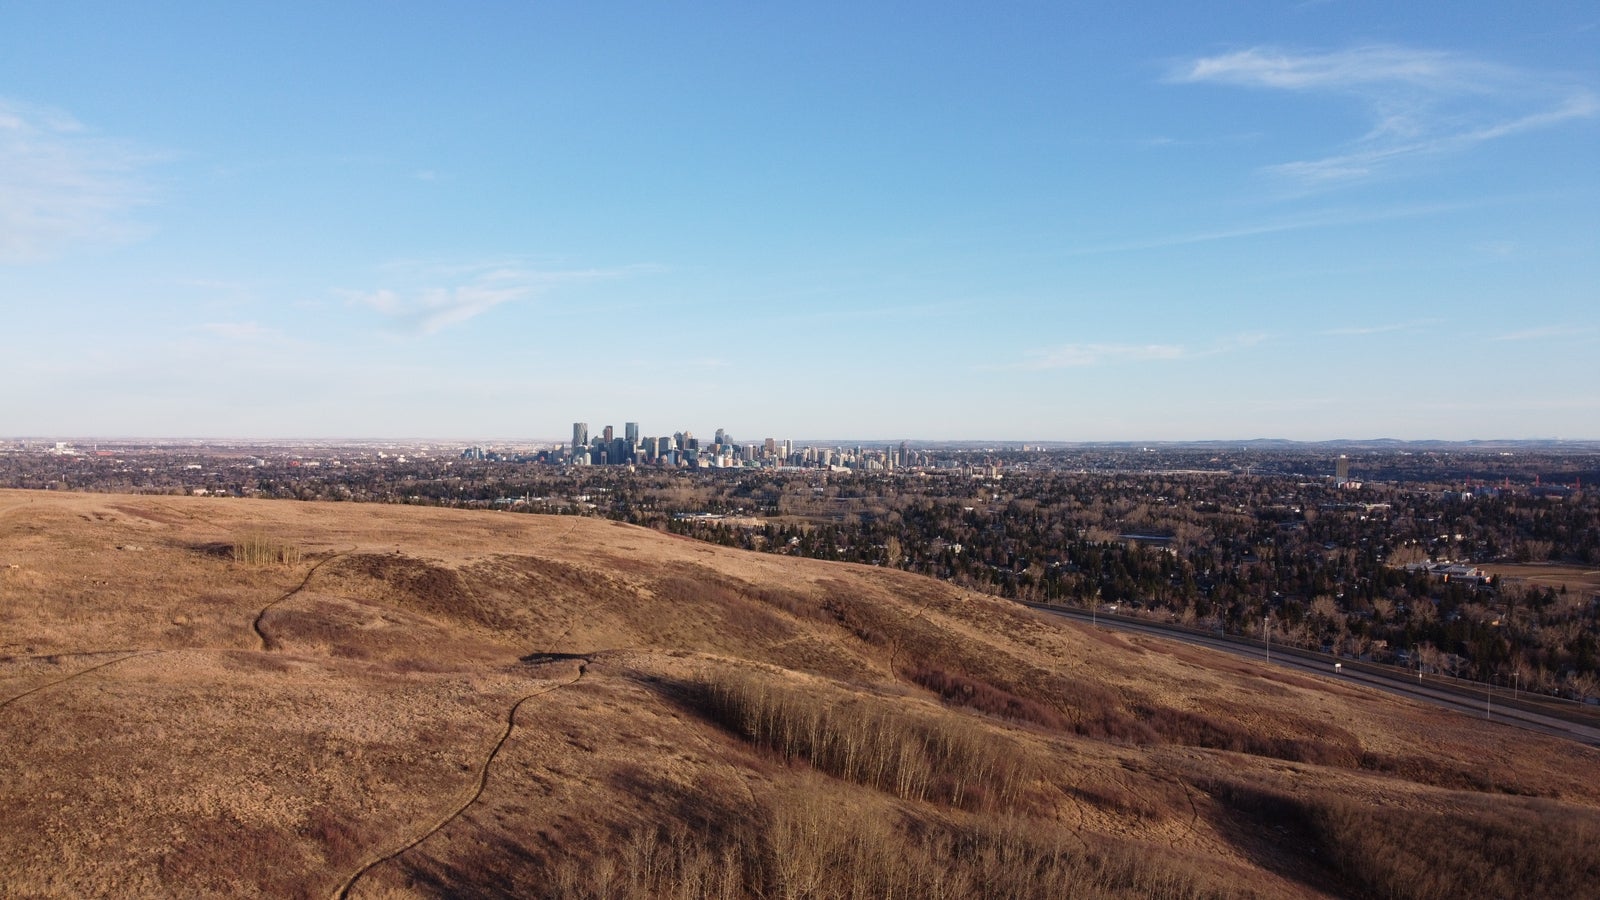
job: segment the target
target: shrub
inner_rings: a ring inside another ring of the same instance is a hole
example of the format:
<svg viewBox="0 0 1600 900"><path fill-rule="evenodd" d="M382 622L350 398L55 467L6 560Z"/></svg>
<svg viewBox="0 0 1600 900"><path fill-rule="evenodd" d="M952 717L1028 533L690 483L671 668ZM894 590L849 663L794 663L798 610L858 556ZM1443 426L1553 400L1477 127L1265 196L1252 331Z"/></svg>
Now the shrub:
<svg viewBox="0 0 1600 900"><path fill-rule="evenodd" d="M1327 886L1342 894L1427 900L1461 897L1533 897L1600 898L1600 856L1594 853L1594 843L1600 836L1600 811L1552 801L1456 793L1449 811L1423 811L1360 801L1326 791L1300 795L1236 781L1220 781L1204 786L1208 792L1263 833L1270 828L1289 841L1307 847L1326 867Z"/></svg>
<svg viewBox="0 0 1600 900"><path fill-rule="evenodd" d="M756 599L798 618L820 621L828 621L832 618L825 612L817 601L797 591L781 587L765 586L757 586L751 589L751 595Z"/></svg>
<svg viewBox="0 0 1600 900"><path fill-rule="evenodd" d="M288 566L298 564L302 556L299 548L294 545L272 537L260 531L254 531L236 538L232 547L232 557L234 561L249 565L266 565L279 564Z"/></svg>
<svg viewBox="0 0 1600 900"><path fill-rule="evenodd" d="M711 677L697 685L700 703L710 717L752 743L776 753L787 762L803 761L828 774L910 800L927 800L969 809L1014 806L1036 773L1031 761L1013 740L991 733L974 722L951 722L907 714L867 700L844 706L807 691L776 685L756 676L723 674Z"/></svg>
<svg viewBox="0 0 1600 900"><path fill-rule="evenodd" d="M1042 703L1012 693L987 682L965 675L926 665L917 665L901 673L910 680L932 691L948 702L999 717L1026 722L1057 730L1066 728L1066 721L1059 712Z"/></svg>
<svg viewBox="0 0 1600 900"><path fill-rule="evenodd" d="M1108 900L1112 898L1158 898L1194 900L1251 896L1180 856L1126 844L1086 843L1043 821L987 815L965 823L925 822L880 812L867 805L830 801L825 789L806 785L781 797L754 825L704 831L673 825L644 825L630 833L620 854L593 861L567 858L556 865L546 896L566 898L814 898L818 900L853 898L980 898Z"/></svg>
<svg viewBox="0 0 1600 900"><path fill-rule="evenodd" d="M1292 761L1354 769L1360 762L1359 746L1353 737L1329 729L1327 734L1313 737L1274 737L1262 736L1234 720L1166 707L1140 709L1141 717L1162 740L1180 745L1210 748Z"/></svg>
<svg viewBox="0 0 1600 900"><path fill-rule="evenodd" d="M1595 841L1600 838L1600 812L1550 801L1464 796L1452 813L1417 813L1396 808L1378 808L1333 795L1319 795L1310 799L1308 816L1326 853L1348 877L1373 895L1386 897L1445 898L1474 896L1600 898L1600 854L1595 853Z"/></svg>

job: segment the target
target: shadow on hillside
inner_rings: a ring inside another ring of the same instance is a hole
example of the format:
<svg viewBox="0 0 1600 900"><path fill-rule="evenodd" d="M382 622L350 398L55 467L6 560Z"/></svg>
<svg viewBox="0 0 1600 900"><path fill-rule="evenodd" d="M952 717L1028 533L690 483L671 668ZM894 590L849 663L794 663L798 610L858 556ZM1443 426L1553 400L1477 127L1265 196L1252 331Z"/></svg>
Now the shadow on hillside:
<svg viewBox="0 0 1600 900"><path fill-rule="evenodd" d="M1265 788L1220 779L1197 785L1216 802L1206 814L1219 834L1253 863L1280 876L1338 896L1350 896L1350 886L1331 865L1332 861L1319 845L1321 841L1310 809L1299 799Z"/></svg>
<svg viewBox="0 0 1600 900"><path fill-rule="evenodd" d="M519 658L520 662L533 665L565 661L573 661L588 662L590 654L547 652L534 652Z"/></svg>
<svg viewBox="0 0 1600 900"><path fill-rule="evenodd" d="M409 889L427 895L475 900L507 900L538 895L531 888L546 881L551 861L548 853L531 849L524 842L480 829L473 849L455 856L455 861L444 862L430 856L413 853L399 859ZM540 832L541 837L549 838L546 832Z"/></svg>
<svg viewBox="0 0 1600 900"><path fill-rule="evenodd" d="M192 543L185 545L188 550L203 556L227 560L231 560L234 555L234 546L233 542L214 541L210 542Z"/></svg>

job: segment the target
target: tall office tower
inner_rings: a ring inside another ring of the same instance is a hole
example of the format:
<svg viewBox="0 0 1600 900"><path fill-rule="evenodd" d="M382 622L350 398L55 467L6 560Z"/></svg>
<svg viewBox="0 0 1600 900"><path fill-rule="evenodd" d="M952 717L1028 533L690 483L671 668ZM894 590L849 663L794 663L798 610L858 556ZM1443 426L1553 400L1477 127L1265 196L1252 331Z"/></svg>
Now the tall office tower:
<svg viewBox="0 0 1600 900"><path fill-rule="evenodd" d="M633 448L638 446L640 435L638 422L627 422L625 425L625 439L629 447Z"/></svg>
<svg viewBox="0 0 1600 900"><path fill-rule="evenodd" d="M718 428L715 434L715 443L721 445L729 443L724 429Z"/></svg>
<svg viewBox="0 0 1600 900"><path fill-rule="evenodd" d="M573 449L575 454L579 448L587 447L589 442L588 429L588 424L583 422L575 422L573 425Z"/></svg>
<svg viewBox="0 0 1600 900"><path fill-rule="evenodd" d="M776 442L774 438L769 437L765 439L763 449L765 454L770 456L776 454L777 450Z"/></svg>
<svg viewBox="0 0 1600 900"><path fill-rule="evenodd" d="M1341 454L1338 458L1336 464L1336 484L1341 486L1349 481L1349 458L1345 455Z"/></svg>
<svg viewBox="0 0 1600 900"><path fill-rule="evenodd" d="M604 427L603 436L605 443L609 445L614 439L614 430L613 426L608 425Z"/></svg>

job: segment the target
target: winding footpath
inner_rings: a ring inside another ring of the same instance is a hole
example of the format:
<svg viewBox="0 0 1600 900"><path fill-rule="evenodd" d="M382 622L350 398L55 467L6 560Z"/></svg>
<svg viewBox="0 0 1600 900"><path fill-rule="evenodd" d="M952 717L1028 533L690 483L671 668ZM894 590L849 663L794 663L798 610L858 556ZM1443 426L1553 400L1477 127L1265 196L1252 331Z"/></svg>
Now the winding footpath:
<svg viewBox="0 0 1600 900"><path fill-rule="evenodd" d="M269 639L262 629L264 619L270 610L293 597L305 589L316 572L329 562L346 555L353 551L342 551L333 554L319 561L309 569L300 584L264 606L253 620L252 627L260 642L262 651L272 650Z"/></svg>
<svg viewBox="0 0 1600 900"><path fill-rule="evenodd" d="M131 659L167 652L161 649L119 648L76 651L65 651L46 654L36 654L33 658L45 658L75 656L88 656L118 653L126 654L115 659L93 665L4 699L0 701L0 709L28 696ZM261 649L265 651L270 649L268 638L262 630L262 622L268 611L302 591L308 585L313 574L321 567L344 553L336 553L313 566L304 577L300 584L263 607L252 622L252 627L261 644ZM0 516L17 506L0 509Z"/></svg>
<svg viewBox="0 0 1600 900"><path fill-rule="evenodd" d="M524 704L535 698L578 683L584 676L587 660L580 662L576 676L570 681L559 683L521 697L511 707L507 715L504 729L484 760L479 772L475 787L465 799L436 823L402 845L392 850L370 858L339 885L333 894L334 900L345 900L358 880L375 867L394 860L420 844L452 823L480 798L486 789L492 764L513 733L518 712Z"/></svg>
<svg viewBox="0 0 1600 900"><path fill-rule="evenodd" d="M38 686L8 698L0 702L0 708L4 708L14 702L36 693L133 658L161 653L161 650L128 650L128 655L94 665L58 679ZM89 651L84 653L70 653L50 654L54 656L81 655L96 655L109 652L126 652L124 651Z"/></svg>

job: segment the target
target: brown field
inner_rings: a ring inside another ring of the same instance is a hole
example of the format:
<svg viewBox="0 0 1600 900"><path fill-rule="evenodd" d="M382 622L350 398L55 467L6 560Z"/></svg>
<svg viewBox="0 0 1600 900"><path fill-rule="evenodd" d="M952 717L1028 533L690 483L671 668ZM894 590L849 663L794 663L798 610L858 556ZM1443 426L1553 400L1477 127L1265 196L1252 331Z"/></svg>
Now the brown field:
<svg viewBox="0 0 1600 900"><path fill-rule="evenodd" d="M1098 633L906 573L732 551L601 520L360 505L0 491L0 730L7 756L0 782L0 896L577 897L1600 897L1600 755L1588 748L1154 639Z"/></svg>
<svg viewBox="0 0 1600 900"><path fill-rule="evenodd" d="M1558 564L1486 564L1479 567L1492 574L1505 578L1519 580L1538 587L1559 590L1564 587L1570 592L1582 594L1600 595L1600 569Z"/></svg>

